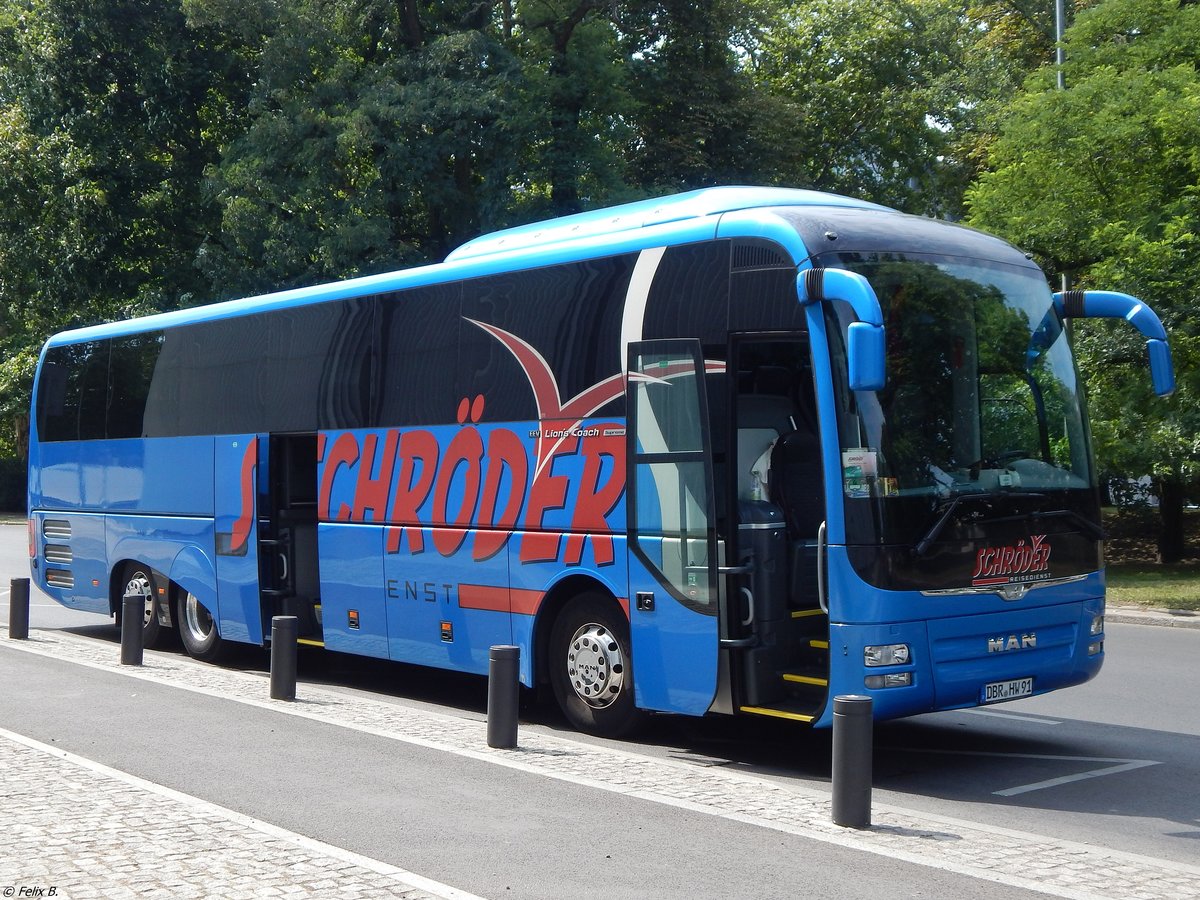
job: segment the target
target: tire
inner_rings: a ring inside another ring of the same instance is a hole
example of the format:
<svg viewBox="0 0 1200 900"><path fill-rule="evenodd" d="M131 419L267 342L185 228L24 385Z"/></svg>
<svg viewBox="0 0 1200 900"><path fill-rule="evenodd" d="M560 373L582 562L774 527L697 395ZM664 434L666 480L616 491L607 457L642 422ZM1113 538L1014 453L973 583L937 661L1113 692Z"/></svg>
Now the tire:
<svg viewBox="0 0 1200 900"><path fill-rule="evenodd" d="M117 605L116 622L120 628L123 611L123 600L125 596L136 593L145 597L143 616L142 645L145 649L154 647L164 629L159 622L156 610L157 587L152 570L148 567L137 563L126 564L121 582L123 586Z"/></svg>
<svg viewBox="0 0 1200 900"><path fill-rule="evenodd" d="M600 593L580 595L568 602L557 618L551 631L548 662L550 679L558 704L573 726L583 732L608 737L626 736L641 723L644 716L635 706L630 636L628 622L615 602Z"/></svg>
<svg viewBox="0 0 1200 900"><path fill-rule="evenodd" d="M176 615L180 637L186 651L192 657L200 661L214 662L223 657L227 649L227 644L219 635L217 624L205 606L190 592L180 591L177 602Z"/></svg>

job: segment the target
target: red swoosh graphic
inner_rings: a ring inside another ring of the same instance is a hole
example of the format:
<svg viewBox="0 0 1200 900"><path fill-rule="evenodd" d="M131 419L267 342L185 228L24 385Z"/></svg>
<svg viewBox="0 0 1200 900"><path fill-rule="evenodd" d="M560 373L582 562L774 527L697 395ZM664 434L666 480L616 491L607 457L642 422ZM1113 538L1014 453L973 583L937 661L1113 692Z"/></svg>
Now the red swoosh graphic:
<svg viewBox="0 0 1200 900"><path fill-rule="evenodd" d="M242 462L240 480L242 508L239 517L235 522L232 530L230 554L240 554L246 543L253 525L255 508L254 472L257 460L257 436L248 443Z"/></svg>
<svg viewBox="0 0 1200 900"><path fill-rule="evenodd" d="M618 373L585 390L565 403L561 399L557 381L545 358L527 342L497 327L471 319L467 319L499 340L512 354L524 372L533 391L539 420L568 418L574 420L572 426L562 430L569 431L607 403L621 396L624 391L624 375ZM549 460L556 448L565 440L566 436L553 439L540 436L537 440L537 463L534 474L537 475Z"/></svg>
<svg viewBox="0 0 1200 900"><path fill-rule="evenodd" d="M606 404L621 396L625 389L625 373L619 372L586 389L566 402L562 402L556 378L545 358L532 346L520 338L493 325L468 318L467 320L489 333L507 348L522 368L533 391L539 420L568 418L573 420L572 427L563 429L567 433ZM690 361L671 364L658 370L652 375L644 373L631 373L630 379L650 381L666 381L678 375L692 373L695 369ZM537 440L537 463L534 473L536 477L566 437L550 438L540 436ZM720 373L726 370L725 362L717 360L704 360L705 372Z"/></svg>

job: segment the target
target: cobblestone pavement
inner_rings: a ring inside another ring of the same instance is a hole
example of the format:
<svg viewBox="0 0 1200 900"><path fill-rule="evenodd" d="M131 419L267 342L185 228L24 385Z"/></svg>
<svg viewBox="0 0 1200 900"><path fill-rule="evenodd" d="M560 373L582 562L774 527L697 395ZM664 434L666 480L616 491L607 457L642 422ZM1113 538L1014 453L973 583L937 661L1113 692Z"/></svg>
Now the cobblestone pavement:
<svg viewBox="0 0 1200 900"><path fill-rule="evenodd" d="M1037 835L874 804L870 830L851 830L832 825L829 793L806 786L782 784L743 773L651 758L525 729L518 750L493 750L486 747L486 723L477 717L430 712L301 684L295 703L271 701L265 675L205 665L177 655L147 652L143 668L120 667L115 645L52 631L33 631L29 641L5 641L3 647L45 655L162 684L261 707L557 779L1059 897L1141 900L1200 897L1200 868ZM118 877L89 846L133 843L116 856L126 866L138 866L150 852L158 855L153 869L174 894L209 886L214 870L209 853L201 870L194 855L201 846L221 848L223 870L244 872L244 865L263 866L262 884L278 885L280 896L311 896L332 878L360 885L370 895L426 896L389 867L305 840L211 805L180 802L171 822L164 825L157 814L147 840L137 829L112 823L136 821L146 803L159 803L152 786L114 772L101 779L79 767L87 761L47 763L46 753L13 743L0 738L0 809L9 823L16 822L17 847L38 848L33 854L6 852L0 857L0 886L53 877L76 897L118 896L104 889ZM30 770L55 772L57 813L28 797ZM8 874L13 858L40 859L38 871ZM128 812L116 817L107 811L117 802L128 805ZM92 845L78 843L78 834L93 833ZM63 822L73 823L71 834L62 834Z"/></svg>
<svg viewBox="0 0 1200 900"><path fill-rule="evenodd" d="M182 898L246 896L250 884L255 897L303 898L336 896L340 898L447 898L471 900L471 895L442 886L400 869L287 831L0 729L0 819L5 824L0 854L0 892L5 898L54 897L75 900L113 900L148 896Z"/></svg>

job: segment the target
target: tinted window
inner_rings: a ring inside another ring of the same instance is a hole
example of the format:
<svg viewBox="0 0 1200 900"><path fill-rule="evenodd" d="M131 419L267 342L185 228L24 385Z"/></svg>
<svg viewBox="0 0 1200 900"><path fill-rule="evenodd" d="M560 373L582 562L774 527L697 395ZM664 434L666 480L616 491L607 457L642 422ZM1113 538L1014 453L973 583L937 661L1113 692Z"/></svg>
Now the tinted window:
<svg viewBox="0 0 1200 900"><path fill-rule="evenodd" d="M110 344L109 378L110 382L109 403L107 418L107 438L128 438L141 437L144 432L144 415L148 396L159 357L163 339L161 331L113 339Z"/></svg>
<svg viewBox="0 0 1200 900"><path fill-rule="evenodd" d="M98 341L57 347L49 350L43 365L39 387L38 428L40 440L49 441L90 440L104 438L108 389L107 380L109 343Z"/></svg>
<svg viewBox="0 0 1200 900"><path fill-rule="evenodd" d="M376 417L381 425L425 425L454 422L457 407L453 375L458 363L457 343L461 289L458 284L424 287L379 297L380 368Z"/></svg>
<svg viewBox="0 0 1200 900"><path fill-rule="evenodd" d="M729 283L729 241L718 241L672 248L668 249L661 260L649 294L643 330L644 339L697 337L705 344L722 344L726 342L728 329L727 314Z"/></svg>
<svg viewBox="0 0 1200 900"><path fill-rule="evenodd" d="M585 390L623 371L624 362L620 357L620 329L624 301L636 256L629 255L506 274L468 282L464 286L461 352L456 399L484 395L486 421L537 420L538 412L531 383L547 375L563 404ZM602 409L607 414L620 414L623 398L619 397ZM473 322L480 322L503 330L503 335L490 333ZM526 356L520 363L514 349ZM530 346L534 355L521 349Z"/></svg>

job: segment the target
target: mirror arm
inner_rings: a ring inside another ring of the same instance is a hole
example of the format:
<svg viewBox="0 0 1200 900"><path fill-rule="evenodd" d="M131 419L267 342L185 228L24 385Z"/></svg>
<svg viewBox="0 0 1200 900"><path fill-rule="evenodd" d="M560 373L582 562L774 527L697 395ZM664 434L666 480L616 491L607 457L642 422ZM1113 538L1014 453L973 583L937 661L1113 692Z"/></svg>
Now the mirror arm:
<svg viewBox="0 0 1200 900"><path fill-rule="evenodd" d="M798 295L801 302L806 305L821 302L827 299L849 303L858 320L848 327L847 346L850 389L857 391L874 391L883 389L886 382L886 355L885 332L881 307L875 292L865 277L859 274L836 268L810 268L799 273L797 280Z"/></svg>
<svg viewBox="0 0 1200 900"><path fill-rule="evenodd" d="M1110 291L1082 291L1074 290L1053 293L1054 306L1062 318L1122 318L1146 337L1154 392L1162 396L1172 393L1175 387L1175 379L1166 331L1158 317L1150 307L1131 295Z"/></svg>

